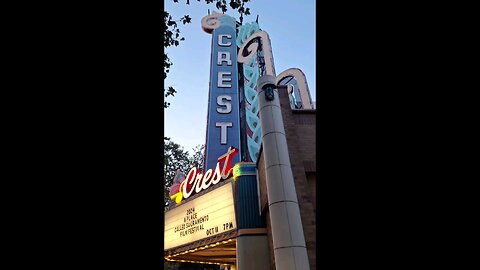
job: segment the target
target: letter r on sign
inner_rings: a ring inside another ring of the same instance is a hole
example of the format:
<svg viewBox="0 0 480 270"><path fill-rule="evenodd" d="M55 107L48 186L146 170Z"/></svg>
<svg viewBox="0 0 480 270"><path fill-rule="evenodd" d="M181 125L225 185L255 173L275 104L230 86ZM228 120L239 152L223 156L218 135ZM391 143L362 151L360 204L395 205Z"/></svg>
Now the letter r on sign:
<svg viewBox="0 0 480 270"><path fill-rule="evenodd" d="M227 66L231 66L232 64L230 53L231 52L218 52L217 57L217 65L221 66L223 62L226 62L227 64Z"/></svg>

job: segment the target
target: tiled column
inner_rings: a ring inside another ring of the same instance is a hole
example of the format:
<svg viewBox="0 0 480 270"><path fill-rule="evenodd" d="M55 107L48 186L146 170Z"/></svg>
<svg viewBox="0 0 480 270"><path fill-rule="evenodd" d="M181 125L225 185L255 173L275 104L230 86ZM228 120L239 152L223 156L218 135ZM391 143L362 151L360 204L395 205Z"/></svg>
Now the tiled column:
<svg viewBox="0 0 480 270"><path fill-rule="evenodd" d="M255 163L243 162L235 164L233 175L235 182L235 192L237 223L238 233L236 241L236 246L237 250L236 257L236 268L239 270L269 270L270 266L270 261L266 224L259 211L257 179L256 174L256 167Z"/></svg>
<svg viewBox="0 0 480 270"><path fill-rule="evenodd" d="M270 266L268 240L265 229L265 233L259 234L251 234L253 235L244 234L238 237L236 242L237 246L237 256L236 265L238 270L269 270Z"/></svg>
<svg viewBox="0 0 480 270"><path fill-rule="evenodd" d="M262 144L265 161L267 191L274 251L275 264L277 270L310 270L300 213L291 166L289 156L278 93L278 89L274 89L273 101L266 99L264 86L272 82L275 84L275 76L269 75L264 75L258 81L257 86L258 92L259 110L262 132Z"/></svg>

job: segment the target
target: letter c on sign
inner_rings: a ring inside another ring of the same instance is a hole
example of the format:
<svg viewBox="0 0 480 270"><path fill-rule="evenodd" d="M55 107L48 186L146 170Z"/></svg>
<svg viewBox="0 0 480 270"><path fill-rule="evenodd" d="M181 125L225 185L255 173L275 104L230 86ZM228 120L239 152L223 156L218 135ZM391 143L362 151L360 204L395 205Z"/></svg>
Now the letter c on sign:
<svg viewBox="0 0 480 270"><path fill-rule="evenodd" d="M221 46L230 46L232 44L231 41L227 42L228 43L223 43L223 39L224 37L230 39L232 38L232 36L227 34L220 34L218 37L218 45Z"/></svg>
<svg viewBox="0 0 480 270"><path fill-rule="evenodd" d="M187 175L186 179L184 180L185 182L183 185L183 190L182 190L184 199L185 198L187 198L193 193L194 189L194 183L197 172L196 168L194 166L189 172ZM189 191L187 190L190 186L191 189Z"/></svg>

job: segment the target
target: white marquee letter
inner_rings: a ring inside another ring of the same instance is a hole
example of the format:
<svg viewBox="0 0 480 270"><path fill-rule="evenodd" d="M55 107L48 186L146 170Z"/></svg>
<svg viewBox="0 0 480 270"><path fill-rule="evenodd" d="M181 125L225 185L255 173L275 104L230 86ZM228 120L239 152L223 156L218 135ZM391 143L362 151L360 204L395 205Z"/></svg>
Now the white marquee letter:
<svg viewBox="0 0 480 270"><path fill-rule="evenodd" d="M223 82L231 82L232 79L230 78L225 78L222 76L230 76L232 75L231 72L218 72L218 76L217 85L219 88L230 88L231 86L231 84L226 84Z"/></svg>
<svg viewBox="0 0 480 270"><path fill-rule="evenodd" d="M221 137L221 142L219 142L223 145L227 144L227 127L232 127L232 122L216 122L216 127L221 127L220 133Z"/></svg>
<svg viewBox="0 0 480 270"><path fill-rule="evenodd" d="M183 196L185 199L189 197L193 192L194 190L194 185L197 183L193 182L197 179L195 179L197 172L196 168L194 166L189 172L186 177L186 180L184 181L188 181L183 184L183 188L182 190ZM190 191L187 191L187 188L188 184L192 184Z"/></svg>
<svg viewBox="0 0 480 270"><path fill-rule="evenodd" d="M222 34L218 36L218 45L223 46L230 46L232 43L230 41L226 43L223 43L223 37L225 37L229 39L233 38L232 37L231 35L226 34Z"/></svg>
<svg viewBox="0 0 480 270"><path fill-rule="evenodd" d="M227 62L227 66L231 66L232 64L230 53L231 52L218 52L217 57L217 65L221 66L223 61Z"/></svg>
<svg viewBox="0 0 480 270"><path fill-rule="evenodd" d="M226 106L226 108L218 107L217 108L217 112L222 114L226 114L231 112L232 111L231 102L232 99L231 96L227 95L219 95L217 98L217 105L222 106Z"/></svg>

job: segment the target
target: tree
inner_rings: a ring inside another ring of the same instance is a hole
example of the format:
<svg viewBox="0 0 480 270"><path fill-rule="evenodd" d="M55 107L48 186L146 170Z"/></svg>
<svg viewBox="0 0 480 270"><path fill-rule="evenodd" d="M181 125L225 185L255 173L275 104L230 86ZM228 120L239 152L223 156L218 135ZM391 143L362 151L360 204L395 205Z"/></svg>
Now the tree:
<svg viewBox="0 0 480 270"><path fill-rule="evenodd" d="M204 156L205 144L204 144L196 146L193 150L193 155L190 160L191 164L191 167L195 167L203 171L204 161Z"/></svg>
<svg viewBox="0 0 480 270"><path fill-rule="evenodd" d="M179 46L181 41L185 41L185 37L180 36L181 31L177 23L180 22L184 24L191 23L191 19L189 15L185 15L177 20L172 17L168 11L164 11L164 23L163 27L164 31L164 79L166 79L173 63L166 52L166 48L173 46ZM245 8L244 4L252 0L229 0L229 5L233 10L237 10L240 15L240 23L243 23L243 16L251 15L249 8ZM214 2L216 8L220 10L224 13L227 11L227 0L204 0L208 4L213 4ZM169 97L174 95L177 91L174 87L168 85L168 88L164 89L164 94L165 98ZM171 104L164 100L164 108L166 108ZM175 3L179 3L179 0L171 0ZM190 6L190 1L186 0L186 4ZM202 0L196 0L199 2Z"/></svg>
<svg viewBox="0 0 480 270"><path fill-rule="evenodd" d="M169 192L169 188L172 184L177 170L179 170L185 173L185 170L189 170L188 169L190 162L188 151L184 151L183 147L176 143L170 140L170 138L164 137L164 188L164 197L165 207L168 206L170 199Z"/></svg>
<svg viewBox="0 0 480 270"><path fill-rule="evenodd" d="M200 145L196 146L193 150L193 154L194 155L190 156L188 151L185 151L182 146L172 141L170 138L164 137L164 146L165 144L164 153L164 199L165 207L169 206L172 202L170 198L170 186L172 186L175 175L178 169L185 174L193 167L203 169L204 149L204 145Z"/></svg>

